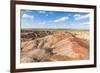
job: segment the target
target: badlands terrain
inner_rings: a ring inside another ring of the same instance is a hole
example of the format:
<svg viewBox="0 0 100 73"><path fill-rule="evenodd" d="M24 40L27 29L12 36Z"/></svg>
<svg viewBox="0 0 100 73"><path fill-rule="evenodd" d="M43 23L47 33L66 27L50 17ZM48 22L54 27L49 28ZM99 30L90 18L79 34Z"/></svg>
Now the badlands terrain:
<svg viewBox="0 0 100 73"><path fill-rule="evenodd" d="M59 30L61 29L57 30L56 29L54 30L37 30L31 29L33 30L27 30L23 29L22 31L21 29L21 63L27 63L36 62L40 62L57 61L62 61L79 60L85 60L89 59L89 31L87 30Z"/></svg>

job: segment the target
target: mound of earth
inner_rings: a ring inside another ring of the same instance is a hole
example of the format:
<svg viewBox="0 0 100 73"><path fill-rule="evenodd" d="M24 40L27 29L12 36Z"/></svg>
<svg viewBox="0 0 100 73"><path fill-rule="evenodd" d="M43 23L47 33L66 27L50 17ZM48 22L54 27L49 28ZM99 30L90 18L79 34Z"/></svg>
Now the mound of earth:
<svg viewBox="0 0 100 73"><path fill-rule="evenodd" d="M33 62L37 62L52 61L60 61L75 60L89 59L89 42L78 38L76 37L72 34L68 32L61 32L57 33L59 32L55 33L39 38L34 39L30 41L27 41L21 44L21 61L22 63Z"/></svg>

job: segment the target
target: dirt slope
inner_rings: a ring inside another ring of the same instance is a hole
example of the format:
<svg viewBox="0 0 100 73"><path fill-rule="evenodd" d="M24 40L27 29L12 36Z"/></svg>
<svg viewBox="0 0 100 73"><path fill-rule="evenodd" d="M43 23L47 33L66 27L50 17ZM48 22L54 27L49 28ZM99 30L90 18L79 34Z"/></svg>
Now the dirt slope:
<svg viewBox="0 0 100 73"><path fill-rule="evenodd" d="M55 33L48 35L44 37L39 38L24 42L21 45L21 61L22 63L31 62L51 61L59 61L72 60L76 60L89 59L89 42L78 38L71 34L72 33L66 32L62 32L58 33Z"/></svg>

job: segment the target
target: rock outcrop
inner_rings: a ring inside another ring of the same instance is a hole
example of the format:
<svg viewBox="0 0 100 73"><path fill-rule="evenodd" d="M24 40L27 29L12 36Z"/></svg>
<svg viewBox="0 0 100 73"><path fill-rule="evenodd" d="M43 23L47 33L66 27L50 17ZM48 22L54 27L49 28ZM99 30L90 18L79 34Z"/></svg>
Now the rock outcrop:
<svg viewBox="0 0 100 73"><path fill-rule="evenodd" d="M60 32L58 33L59 32L51 34L50 34L43 37L37 38L30 41L27 41L21 44L21 61L22 63L31 62L40 62L44 61L42 62L47 61L63 61L72 60L76 60L89 59L89 42L82 39L80 39L76 37L72 34L68 32Z"/></svg>

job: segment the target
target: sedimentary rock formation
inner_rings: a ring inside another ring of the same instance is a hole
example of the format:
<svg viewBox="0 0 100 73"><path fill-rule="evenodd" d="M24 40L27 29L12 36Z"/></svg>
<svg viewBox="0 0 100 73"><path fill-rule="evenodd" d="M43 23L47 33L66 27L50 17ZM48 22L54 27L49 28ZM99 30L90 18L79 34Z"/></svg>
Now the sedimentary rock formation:
<svg viewBox="0 0 100 73"><path fill-rule="evenodd" d="M82 39L80 39L76 37L72 34L68 32L56 32L54 33L49 33L49 35L38 37L40 38L34 38L34 35L33 38L35 39L28 41L27 41L21 44L21 61L22 63L29 62L34 62L49 61L63 61L72 60L76 60L89 59L89 42Z"/></svg>

